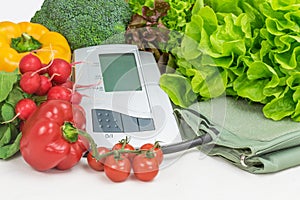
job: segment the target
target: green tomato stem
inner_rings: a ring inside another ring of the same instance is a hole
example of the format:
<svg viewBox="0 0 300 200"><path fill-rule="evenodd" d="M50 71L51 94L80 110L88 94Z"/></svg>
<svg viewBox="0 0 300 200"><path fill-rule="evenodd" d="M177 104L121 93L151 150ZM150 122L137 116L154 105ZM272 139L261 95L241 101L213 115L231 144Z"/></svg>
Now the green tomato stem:
<svg viewBox="0 0 300 200"><path fill-rule="evenodd" d="M145 152L146 156L149 157L153 157L154 155L153 150L142 150L138 149L134 150L127 150L123 148L122 149L114 150L108 152L100 155L97 149L97 145L92 137L87 132L80 130L78 130L78 134L82 135L84 137L89 141L91 152L94 158L99 161L102 159L107 157L111 155L114 155L115 159L120 159L120 155L125 153L138 154Z"/></svg>
<svg viewBox="0 0 300 200"><path fill-rule="evenodd" d="M79 129L78 132L81 135L87 139L90 145L90 148L92 152L93 157L94 157L98 160L102 159L98 157L100 157L100 155L97 150L97 145L92 137L86 132Z"/></svg>

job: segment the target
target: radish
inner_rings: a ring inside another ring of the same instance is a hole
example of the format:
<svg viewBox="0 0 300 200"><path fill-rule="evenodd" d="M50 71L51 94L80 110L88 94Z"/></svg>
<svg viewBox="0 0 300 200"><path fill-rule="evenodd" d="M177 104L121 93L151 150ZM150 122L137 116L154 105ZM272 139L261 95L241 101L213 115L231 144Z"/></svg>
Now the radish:
<svg viewBox="0 0 300 200"><path fill-rule="evenodd" d="M47 100L58 99L65 100L70 102L71 101L72 91L69 89L62 86L52 86L54 87L50 88L47 94Z"/></svg>
<svg viewBox="0 0 300 200"><path fill-rule="evenodd" d="M33 94L34 93L38 90L41 84L41 79L39 74L34 72L29 71L31 72L26 72L22 75L19 83L22 90L27 93L29 94Z"/></svg>
<svg viewBox="0 0 300 200"><path fill-rule="evenodd" d="M40 70L42 68L42 64L40 59L36 56L31 53L28 54L22 57L19 63L19 70L21 74L24 74L26 72L34 72Z"/></svg>
<svg viewBox="0 0 300 200"><path fill-rule="evenodd" d="M73 89L74 83L73 81L69 80L67 80L67 81L59 85L70 89Z"/></svg>
<svg viewBox="0 0 300 200"><path fill-rule="evenodd" d="M71 76L72 66L70 63L64 60L59 58L54 58L52 62L48 69L48 73L51 78L54 74L55 75L52 80L54 83L58 84L62 84L66 82L69 78Z"/></svg>
<svg viewBox="0 0 300 200"><path fill-rule="evenodd" d="M52 84L51 80L47 77L43 75L40 75L41 80L40 82L40 86L36 92L34 93L39 96L43 96L47 94L49 90L52 86Z"/></svg>
<svg viewBox="0 0 300 200"><path fill-rule="evenodd" d="M66 88L67 88L73 91L72 94L71 99L71 103L76 104L80 104L80 103L82 99L83 95L79 93L79 92L75 90L78 85L75 85L73 81L69 80L68 79L65 83L58 85ZM83 87L82 85L81 87Z"/></svg>
<svg viewBox="0 0 300 200"><path fill-rule="evenodd" d="M30 115L38 108L36 104L33 100L28 98L25 98L18 101L15 107L15 111L16 115L11 119L7 121L3 122L0 123L1 124L5 124L9 123L13 121L17 118L18 118L24 121L25 120L27 120ZM21 126L20 127L21 129Z"/></svg>
<svg viewBox="0 0 300 200"><path fill-rule="evenodd" d="M17 117L22 120L27 120L30 115L37 109L37 105L36 104L32 99L27 98L19 100L15 107L15 112Z"/></svg>
<svg viewBox="0 0 300 200"><path fill-rule="evenodd" d="M71 103L76 104L80 104L81 100L82 100L82 96L79 92L75 91L72 93L71 99Z"/></svg>

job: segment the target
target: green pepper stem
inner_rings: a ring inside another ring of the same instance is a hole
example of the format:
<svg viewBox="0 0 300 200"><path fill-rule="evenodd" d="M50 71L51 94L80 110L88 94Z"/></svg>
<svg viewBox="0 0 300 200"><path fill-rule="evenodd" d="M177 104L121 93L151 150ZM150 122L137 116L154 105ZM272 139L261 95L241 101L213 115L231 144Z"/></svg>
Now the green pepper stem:
<svg viewBox="0 0 300 200"><path fill-rule="evenodd" d="M12 38L11 41L11 45L10 43L11 48L15 49L18 53L21 53L28 52L40 49L42 46L42 44L37 40L28 34L26 33L22 33L22 34L20 37L16 38Z"/></svg>
<svg viewBox="0 0 300 200"><path fill-rule="evenodd" d="M62 128L63 135L64 139L71 143L73 143L77 141L78 139L78 129L74 127L72 123L68 122L65 122Z"/></svg>

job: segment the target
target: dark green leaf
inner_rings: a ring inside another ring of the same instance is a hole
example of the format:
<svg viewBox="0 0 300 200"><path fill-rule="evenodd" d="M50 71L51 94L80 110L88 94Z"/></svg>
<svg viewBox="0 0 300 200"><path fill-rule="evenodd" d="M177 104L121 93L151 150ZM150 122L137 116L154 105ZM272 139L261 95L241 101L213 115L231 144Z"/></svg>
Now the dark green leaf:
<svg viewBox="0 0 300 200"><path fill-rule="evenodd" d="M1 126L0 129L0 133L2 136L0 140L0 147L4 147L3 146L10 143L11 137L11 131L8 125L3 125L5 126Z"/></svg>
<svg viewBox="0 0 300 200"><path fill-rule="evenodd" d="M0 124L0 140L4 135L4 134L7 130L8 129L8 125L6 124Z"/></svg>
<svg viewBox="0 0 300 200"><path fill-rule="evenodd" d="M14 72L0 72L0 102L4 101L8 96L9 94L12 90L14 85L17 81L18 80L18 76L17 72L13 73Z"/></svg>
<svg viewBox="0 0 300 200"><path fill-rule="evenodd" d="M8 121L10 120L15 116L14 107L13 107L9 104L8 103L4 103L0 109L1 109L0 112L1 110L1 114L3 121Z"/></svg>
<svg viewBox="0 0 300 200"><path fill-rule="evenodd" d="M16 154L19 150L20 146L20 142L22 135L20 132L17 137L14 141L13 143L6 145L2 147L0 147L0 158L3 159L7 159L11 157Z"/></svg>
<svg viewBox="0 0 300 200"><path fill-rule="evenodd" d="M20 88L17 86L15 86L11 91L8 96L6 100L7 104L8 103L14 107L15 107L15 106L19 100L23 99L24 97L24 92L22 92Z"/></svg>

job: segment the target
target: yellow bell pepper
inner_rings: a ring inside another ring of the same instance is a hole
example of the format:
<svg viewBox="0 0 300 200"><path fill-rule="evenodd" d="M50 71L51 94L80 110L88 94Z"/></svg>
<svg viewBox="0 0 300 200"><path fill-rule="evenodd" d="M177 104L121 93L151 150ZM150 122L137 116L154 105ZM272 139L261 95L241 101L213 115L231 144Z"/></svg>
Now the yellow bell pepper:
<svg viewBox="0 0 300 200"><path fill-rule="evenodd" d="M41 59L42 63L46 64L50 62L54 58L60 58L65 60L70 63L71 59L71 50L69 44L66 39L63 35L57 32L53 32L49 30L44 26L36 23L26 22L15 23L8 21L0 22L0 71L4 71L11 72L18 68L19 62L22 57L30 52L32 52Z"/></svg>

